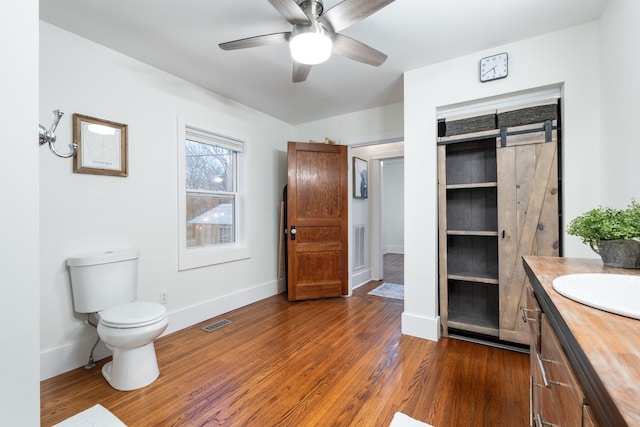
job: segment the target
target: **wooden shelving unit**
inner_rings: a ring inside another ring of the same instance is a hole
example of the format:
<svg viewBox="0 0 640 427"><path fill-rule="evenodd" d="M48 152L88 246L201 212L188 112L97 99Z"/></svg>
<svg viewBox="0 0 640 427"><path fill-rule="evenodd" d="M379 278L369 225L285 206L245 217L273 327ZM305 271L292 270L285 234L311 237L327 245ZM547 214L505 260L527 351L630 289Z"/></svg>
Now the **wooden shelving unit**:
<svg viewBox="0 0 640 427"><path fill-rule="evenodd" d="M517 323L517 312L522 299L525 279L521 261L522 255L537 254L558 255L559 223L558 217L557 145L557 131L555 122L548 121L543 123L477 132L438 138L438 156L440 311L443 335L447 337L449 329L474 333L501 340L522 343L528 343L528 332Z"/></svg>
<svg viewBox="0 0 640 427"><path fill-rule="evenodd" d="M443 286L445 294L440 297L447 300L446 321L447 327L498 337L499 323L498 263L497 248L498 231L497 226L497 169L495 136L452 144L438 146L441 167L439 191L444 211L440 221L441 253L446 273L441 279L441 293Z"/></svg>

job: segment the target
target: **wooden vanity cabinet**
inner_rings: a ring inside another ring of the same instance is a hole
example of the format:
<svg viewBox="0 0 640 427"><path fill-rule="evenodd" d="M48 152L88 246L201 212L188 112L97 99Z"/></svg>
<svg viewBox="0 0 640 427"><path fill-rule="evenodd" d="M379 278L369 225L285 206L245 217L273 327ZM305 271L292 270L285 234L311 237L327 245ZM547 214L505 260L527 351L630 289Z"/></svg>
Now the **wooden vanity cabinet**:
<svg viewBox="0 0 640 427"><path fill-rule="evenodd" d="M527 307L522 312L523 320L528 323L531 334L531 388L530 393L531 425L536 427L551 426L564 426L568 427L583 426L597 426L590 409L585 403L585 398L571 366L551 325L548 318L542 311L530 286L527 286Z"/></svg>
<svg viewBox="0 0 640 427"><path fill-rule="evenodd" d="M596 421L595 422L595 417L592 410L591 410L590 406L585 404L583 407L583 427L597 427L598 425Z"/></svg>
<svg viewBox="0 0 640 427"><path fill-rule="evenodd" d="M530 286L526 287L526 306L521 312L523 322L528 325L530 334L530 418L532 426L536 425L536 417L543 412L542 407L551 405L549 391L544 385L544 381L538 360L541 350L540 343L540 320L542 312L533 292ZM546 405L542 404L543 399L547 401Z"/></svg>
<svg viewBox="0 0 640 427"><path fill-rule="evenodd" d="M531 425L535 425L534 417L540 413L540 419L555 425L617 427L640 426L640 363L640 321L587 306L561 295L553 289L553 279L568 274L619 274L640 276L640 270L616 268L603 265L601 259L587 258L568 258L537 256L525 256L522 261L527 273L529 290L522 316L534 331L531 337L531 384L532 412ZM538 348L535 323L528 319L538 317L537 309L540 317L540 343ZM536 352L540 355L541 364L533 357ZM544 385L543 371L547 378L548 386Z"/></svg>
<svg viewBox="0 0 640 427"><path fill-rule="evenodd" d="M584 397L573 372L562 349L555 333L551 327L546 315L542 314L541 319L541 368L546 376L548 387L550 393L556 420L560 426L581 426Z"/></svg>

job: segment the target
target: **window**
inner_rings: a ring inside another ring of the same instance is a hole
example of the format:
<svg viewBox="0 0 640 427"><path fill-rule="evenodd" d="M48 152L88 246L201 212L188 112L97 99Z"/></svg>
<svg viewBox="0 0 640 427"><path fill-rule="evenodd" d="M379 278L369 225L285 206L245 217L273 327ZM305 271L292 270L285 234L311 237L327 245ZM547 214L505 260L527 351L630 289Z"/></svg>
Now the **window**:
<svg viewBox="0 0 640 427"><path fill-rule="evenodd" d="M185 143L185 174L187 247L191 248L235 242L235 221L234 214L237 196L236 175L238 152L231 149L210 143L198 142L187 132Z"/></svg>
<svg viewBox="0 0 640 427"><path fill-rule="evenodd" d="M245 217L244 170L247 145L243 139L208 130L179 120L178 155L179 185L179 270L200 267L249 257L249 250L246 240Z"/></svg>

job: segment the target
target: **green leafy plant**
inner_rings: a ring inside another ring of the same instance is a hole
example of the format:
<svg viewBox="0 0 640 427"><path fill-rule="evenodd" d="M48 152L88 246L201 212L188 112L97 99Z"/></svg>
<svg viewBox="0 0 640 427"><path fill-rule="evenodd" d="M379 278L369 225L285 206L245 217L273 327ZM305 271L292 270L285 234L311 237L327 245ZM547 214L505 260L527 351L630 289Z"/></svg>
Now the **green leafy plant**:
<svg viewBox="0 0 640 427"><path fill-rule="evenodd" d="M635 238L640 238L640 203L633 199L626 209L615 209L603 207L599 207L586 212L572 220L567 227L567 233L581 238L584 244L588 244L592 247L597 247L600 240L625 240Z"/></svg>

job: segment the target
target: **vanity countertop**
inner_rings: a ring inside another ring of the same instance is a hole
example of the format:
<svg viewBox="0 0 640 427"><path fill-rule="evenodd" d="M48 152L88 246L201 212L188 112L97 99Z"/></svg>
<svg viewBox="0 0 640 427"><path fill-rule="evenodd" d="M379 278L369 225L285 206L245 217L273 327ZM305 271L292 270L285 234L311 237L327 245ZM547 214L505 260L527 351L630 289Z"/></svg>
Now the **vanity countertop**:
<svg viewBox="0 0 640 427"><path fill-rule="evenodd" d="M574 301L559 294L552 287L552 282L556 277L569 274L584 273L631 274L640 276L640 270L616 268L606 266L598 259L527 256L522 259L537 298L558 337L587 400L600 424L604 426L640 426L640 321L592 308Z"/></svg>

